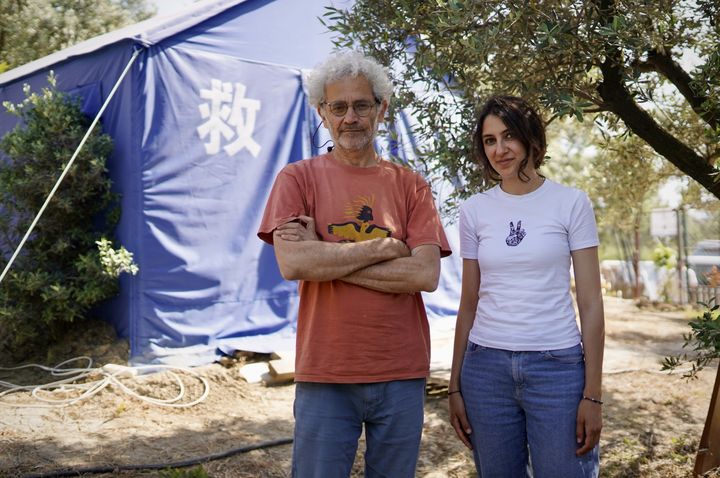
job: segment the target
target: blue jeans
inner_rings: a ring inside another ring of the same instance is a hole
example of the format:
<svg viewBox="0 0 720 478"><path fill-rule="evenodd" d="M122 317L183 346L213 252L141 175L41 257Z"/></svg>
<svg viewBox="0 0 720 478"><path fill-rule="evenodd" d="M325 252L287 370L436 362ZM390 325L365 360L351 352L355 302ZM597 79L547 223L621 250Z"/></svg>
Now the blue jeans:
<svg viewBox="0 0 720 478"><path fill-rule="evenodd" d="M537 478L578 478L597 477L599 472L599 447L580 457L574 455L577 448L575 427L577 410L584 387L584 358L581 345L559 350L516 352L485 347L469 342L464 358L461 374L461 388L468 418L472 429L471 440L476 467L481 478L518 478L530 476Z"/></svg>
<svg viewBox="0 0 720 478"><path fill-rule="evenodd" d="M344 478L349 476L354 462L360 436L364 424L366 438L365 477L414 478L423 425L425 379L415 379L365 384L338 384L297 382L294 406L295 426L292 467L292 476L296 478Z"/></svg>

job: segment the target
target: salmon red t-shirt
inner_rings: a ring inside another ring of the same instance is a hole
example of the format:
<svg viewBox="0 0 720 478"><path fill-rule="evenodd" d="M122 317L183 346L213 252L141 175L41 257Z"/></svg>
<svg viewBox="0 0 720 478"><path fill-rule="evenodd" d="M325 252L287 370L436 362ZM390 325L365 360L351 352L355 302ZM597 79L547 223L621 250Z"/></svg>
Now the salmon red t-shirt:
<svg viewBox="0 0 720 478"><path fill-rule="evenodd" d="M295 381L338 383L364 383L427 377L429 371L430 351L429 327L421 294L393 294L376 291L337 280L320 282L299 281L300 302L298 314ZM383 160L375 167L359 168L337 161L331 153L287 165L279 174L272 189L258 233L261 239L271 244L274 229L300 215L314 217L318 237L323 241L354 242L390 236L403 241L411 249L421 245L437 245L443 257L449 255L450 249L435 206L431 190L422 177L405 167Z"/></svg>

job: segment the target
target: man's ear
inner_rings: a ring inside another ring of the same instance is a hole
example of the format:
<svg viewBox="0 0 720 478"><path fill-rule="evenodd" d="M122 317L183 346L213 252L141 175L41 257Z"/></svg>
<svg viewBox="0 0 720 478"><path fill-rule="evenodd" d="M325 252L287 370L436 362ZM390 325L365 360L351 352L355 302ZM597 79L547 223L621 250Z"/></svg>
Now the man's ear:
<svg viewBox="0 0 720 478"><path fill-rule="evenodd" d="M328 128L328 127L326 119L320 107L318 105L317 110L318 114L321 118L322 120L322 124L327 130Z"/></svg>
<svg viewBox="0 0 720 478"><path fill-rule="evenodd" d="M378 122L385 122L385 115L387 111L388 107L388 101L383 99L378 109Z"/></svg>

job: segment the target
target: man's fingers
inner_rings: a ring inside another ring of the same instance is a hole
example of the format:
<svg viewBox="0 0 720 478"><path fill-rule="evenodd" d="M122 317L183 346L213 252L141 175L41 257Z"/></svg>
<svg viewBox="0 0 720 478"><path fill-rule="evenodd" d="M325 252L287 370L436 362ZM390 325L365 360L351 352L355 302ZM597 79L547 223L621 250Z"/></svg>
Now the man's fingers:
<svg viewBox="0 0 720 478"><path fill-rule="evenodd" d="M314 226L315 221L313 217L302 215L300 215L296 217L308 225L312 225Z"/></svg>
<svg viewBox="0 0 720 478"><path fill-rule="evenodd" d="M304 228L302 229L314 229L314 224L315 222L313 217L303 215L299 215L292 220L280 225L275 229L279 230L294 229Z"/></svg>
<svg viewBox="0 0 720 478"><path fill-rule="evenodd" d="M278 234L280 238L286 241L290 241L295 242L300 241L300 236L294 233L290 233L286 232L284 233L282 232Z"/></svg>
<svg viewBox="0 0 720 478"><path fill-rule="evenodd" d="M308 216L301 215L296 217L290 222L285 223L277 227L276 230L278 237L286 241L297 242L315 240L319 240L315 230L314 219Z"/></svg>
<svg viewBox="0 0 720 478"><path fill-rule="evenodd" d="M289 222L281 225L276 228L276 230L281 231L296 230L303 227L300 223Z"/></svg>

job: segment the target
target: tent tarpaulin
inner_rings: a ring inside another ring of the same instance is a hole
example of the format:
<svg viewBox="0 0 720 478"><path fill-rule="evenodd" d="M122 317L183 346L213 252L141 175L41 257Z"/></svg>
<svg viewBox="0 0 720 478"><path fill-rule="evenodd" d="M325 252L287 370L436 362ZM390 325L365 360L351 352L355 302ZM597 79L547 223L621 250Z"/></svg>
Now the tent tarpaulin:
<svg viewBox="0 0 720 478"><path fill-rule="evenodd" d="M323 129L311 140L318 125L316 116L307 103L302 81L304 69L319 63L332 49L331 37L319 21L326 5L345 6L348 1L314 0L216 0L197 3L184 12L167 18L155 18L83 43L0 75L0 100L21 101L25 82L36 91L45 85L49 70L55 70L59 89L81 96L85 113L95 115L136 48L142 52L103 115L101 128L113 137L115 148L108 165L115 189L121 194L122 215L117 238L133 254L140 267L139 275L121 278L121 295L102 309L121 334L129 338L134 363L158 362L190 365L211 362L220 353L238 349L266 351L293 348L297 287L280 276L272 249L254 235L272 182L282 166L319 152L319 146L327 137ZM430 316L454 315L459 285L458 263L445 260L441 289L427 297ZM16 117L0 113L0 136L16 125ZM405 139L411 137L409 122L403 114L395 127Z"/></svg>

